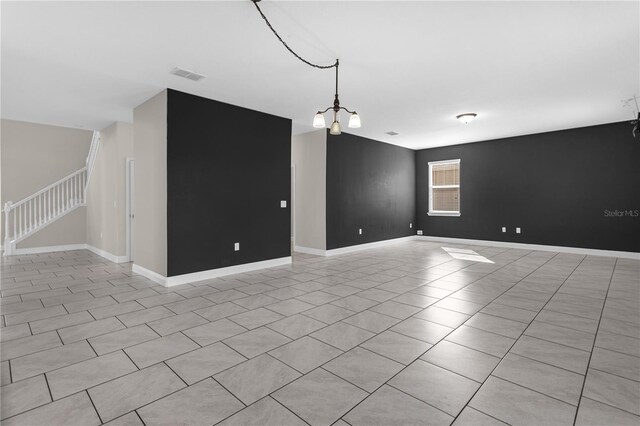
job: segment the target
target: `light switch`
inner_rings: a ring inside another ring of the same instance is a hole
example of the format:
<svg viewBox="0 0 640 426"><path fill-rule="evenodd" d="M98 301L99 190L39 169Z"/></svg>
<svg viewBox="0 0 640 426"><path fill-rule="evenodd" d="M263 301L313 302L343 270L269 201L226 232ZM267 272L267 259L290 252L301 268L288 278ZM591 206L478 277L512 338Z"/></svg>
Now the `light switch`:
<svg viewBox="0 0 640 426"><path fill-rule="evenodd" d="M362 229L359 229L359 235L362 235Z"/></svg>
<svg viewBox="0 0 640 426"><path fill-rule="evenodd" d="M286 208L287 206L287 202L286 200L282 200L280 203L280 207L282 208Z"/></svg>
<svg viewBox="0 0 640 426"><path fill-rule="evenodd" d="M239 251L240 249L240 244L241 243L237 242L235 243L234 244L234 251Z"/></svg>

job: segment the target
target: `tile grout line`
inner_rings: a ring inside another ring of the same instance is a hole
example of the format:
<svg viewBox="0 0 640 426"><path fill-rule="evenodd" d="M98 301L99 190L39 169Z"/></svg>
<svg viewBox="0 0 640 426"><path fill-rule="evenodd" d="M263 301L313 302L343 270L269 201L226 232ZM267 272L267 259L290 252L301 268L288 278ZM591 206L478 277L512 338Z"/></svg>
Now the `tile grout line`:
<svg viewBox="0 0 640 426"><path fill-rule="evenodd" d="M540 391L536 390L524 385L520 384L508 379L498 376L492 374L488 377L493 377L502 381L510 383L519 387L521 387L530 391L544 396L564 404L569 405L577 410L578 404L573 404L553 396L544 393ZM478 409L474 407L470 407L476 410Z"/></svg>
<svg viewBox="0 0 640 426"><path fill-rule="evenodd" d="M143 426L146 426L146 424L143 420L139 413L138 414L137 409L132 411L137 417L141 422Z"/></svg>
<svg viewBox="0 0 640 426"><path fill-rule="evenodd" d="M567 372L579 375L584 377L587 374L582 374L572 370L567 369L563 367L557 366L543 361L537 360L528 356L515 353L512 353L512 354L532 361L559 369L563 370ZM550 342L553 343L555 342ZM502 379L505 380L507 379ZM521 386L523 385L518 385Z"/></svg>
<svg viewBox="0 0 640 426"><path fill-rule="evenodd" d="M166 360L165 360L158 363L152 365L164 364L173 374L174 374L179 378L181 382L185 384L185 387L175 392L179 392L179 391L184 389L188 389L190 386L182 377L173 370L169 364L167 364ZM202 380L206 380L206 377L205 379Z"/></svg>
<svg viewBox="0 0 640 426"><path fill-rule="evenodd" d="M602 402L586 396L582 396L581 399L587 399L591 401L595 402L599 404L605 405L616 410L618 410L629 414L635 417L640 417L639 415L631 412L625 409L613 406L605 402Z"/></svg>
<svg viewBox="0 0 640 426"><path fill-rule="evenodd" d="M270 398L282 407L293 414L293 415L297 417L306 424L308 425L310 424L300 417L300 416L284 405L279 401L271 396L271 394L268 395L264 397L268 397Z"/></svg>
<svg viewBox="0 0 640 426"><path fill-rule="evenodd" d="M191 341L199 347L196 349L195 350L201 349L209 345L201 346L203 345L201 345L185 333L183 332L189 329L184 329L186 330L180 330L176 332L161 337L161 338L175 334L179 333L181 334L189 340ZM148 324L146 325L150 327L151 328L153 328L148 325ZM194 351L189 351L191 352L186 352L189 353ZM204 325L206 324L201 324ZM191 327L194 328L196 327Z"/></svg>
<svg viewBox="0 0 640 426"><path fill-rule="evenodd" d="M86 393L86 394L90 401L95 412L98 417L100 424L104 424L104 423L101 416L90 395L89 390L90 389L86 389L82 392Z"/></svg>
<svg viewBox="0 0 640 426"><path fill-rule="evenodd" d="M9 384L13 383L13 375L11 367L11 359L7 360L9 368Z"/></svg>
<svg viewBox="0 0 640 426"><path fill-rule="evenodd" d="M48 392L51 399L51 403L55 402L55 400L54 400L50 386L47 375L44 373L43 372L43 377L44 377ZM33 376L36 377L38 376Z"/></svg>
<svg viewBox="0 0 640 426"><path fill-rule="evenodd" d="M575 415L574 416L573 425L575 426L577 421L580 404L584 391L590 366L594 351L599 330L607 300L611 287L612 282L616 267L617 267L618 260L616 257L610 276L606 294L603 305L601 309L598 321L598 325L595 332L591 349L588 360L583 382L578 400L578 403Z"/></svg>
<svg viewBox="0 0 640 426"><path fill-rule="evenodd" d="M613 349L600 346L599 347L596 343L593 348L597 348L605 350L619 354L635 358L640 358L639 356L638 356L623 352ZM616 333L612 333L610 334L615 334L616 336L627 337L631 338L635 340L638 340L639 345L640 343L640 339L637 339L629 336L617 334Z"/></svg>
<svg viewBox="0 0 640 426"><path fill-rule="evenodd" d="M138 372L139 371L143 369L139 367L137 363L134 362L126 351L125 349L128 349L130 347L124 348L123 348L116 351L110 352L103 355L106 355L115 353L119 351L123 353L136 368ZM164 361L160 361L160 362L151 365L143 368L145 368L147 368L160 363L164 363ZM134 371L135 372L128 373L125 375L119 377L125 377L125 376L136 372ZM97 385L94 386L97 386L101 384L101 383ZM132 347L134 346L129 346ZM102 382L105 383L107 382Z"/></svg>

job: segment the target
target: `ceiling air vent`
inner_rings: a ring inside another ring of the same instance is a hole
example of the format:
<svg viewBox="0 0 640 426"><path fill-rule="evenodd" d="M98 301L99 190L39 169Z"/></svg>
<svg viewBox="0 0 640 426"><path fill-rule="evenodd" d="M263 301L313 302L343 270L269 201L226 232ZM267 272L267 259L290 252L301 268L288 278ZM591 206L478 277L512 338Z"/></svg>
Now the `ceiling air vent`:
<svg viewBox="0 0 640 426"><path fill-rule="evenodd" d="M175 67L171 72L171 74L188 79L194 81L198 81L206 77L205 75L199 74L189 70L184 69L179 67Z"/></svg>
<svg viewBox="0 0 640 426"><path fill-rule="evenodd" d="M389 131L384 133L386 133L386 134L390 136L395 136L400 134L394 131Z"/></svg>

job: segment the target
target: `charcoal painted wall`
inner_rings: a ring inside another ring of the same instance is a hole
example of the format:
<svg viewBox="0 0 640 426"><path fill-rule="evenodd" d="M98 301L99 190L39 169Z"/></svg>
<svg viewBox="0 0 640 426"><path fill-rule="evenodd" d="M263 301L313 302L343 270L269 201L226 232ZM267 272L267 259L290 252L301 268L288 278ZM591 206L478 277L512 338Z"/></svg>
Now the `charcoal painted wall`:
<svg viewBox="0 0 640 426"><path fill-rule="evenodd" d="M290 204L291 120L175 91L168 91L167 173L168 276L172 276L270 259L290 256ZM287 200L287 208L280 208L280 200ZM240 242L240 251L234 251L234 242Z"/></svg>
<svg viewBox="0 0 640 426"><path fill-rule="evenodd" d="M639 252L640 246L640 140L632 138L629 122L603 125L417 151L416 159L417 203L418 229L422 229L425 235L587 248ZM428 217L428 162L461 158L461 217ZM522 235L515 234L515 227L522 227ZM507 233L501 233L501 226L509 228Z"/></svg>
<svg viewBox="0 0 640 426"><path fill-rule="evenodd" d="M332 249L407 236L415 234L415 151L369 139L344 133L338 136L333 136L327 133L326 209L327 213L327 249ZM359 228L363 230L362 236L358 232ZM408 226L413 222L414 228Z"/></svg>

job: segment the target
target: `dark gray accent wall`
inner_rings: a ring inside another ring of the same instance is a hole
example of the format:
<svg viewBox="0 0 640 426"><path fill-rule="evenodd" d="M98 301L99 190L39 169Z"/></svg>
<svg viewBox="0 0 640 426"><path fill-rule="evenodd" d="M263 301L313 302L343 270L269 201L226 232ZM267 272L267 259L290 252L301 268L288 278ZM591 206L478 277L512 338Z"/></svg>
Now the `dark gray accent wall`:
<svg viewBox="0 0 640 426"><path fill-rule="evenodd" d="M581 128L417 151L416 159L417 216L419 229L429 236L501 241L636 252L640 252L640 140L632 138L629 122L622 122ZM428 217L428 162L461 158L461 217ZM514 227L522 227L522 234L516 234ZM509 229L506 234L501 232L502 225Z"/></svg>
<svg viewBox="0 0 640 426"><path fill-rule="evenodd" d="M345 133L338 136L331 135L327 132L326 212L327 230L327 249L332 249L402 237L415 234L415 151L408 149ZM358 234L359 228L363 231L362 235ZM409 228L411 222L414 227Z"/></svg>
<svg viewBox="0 0 640 426"><path fill-rule="evenodd" d="M172 276L265 260L290 256L290 176L291 154L291 120L176 91L168 90L167 175L168 276ZM287 208L280 208L280 200L287 200ZM240 251L234 251L235 242L240 242Z"/></svg>

